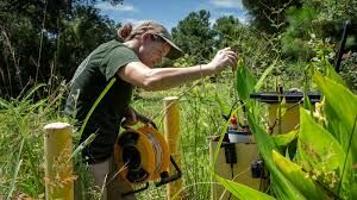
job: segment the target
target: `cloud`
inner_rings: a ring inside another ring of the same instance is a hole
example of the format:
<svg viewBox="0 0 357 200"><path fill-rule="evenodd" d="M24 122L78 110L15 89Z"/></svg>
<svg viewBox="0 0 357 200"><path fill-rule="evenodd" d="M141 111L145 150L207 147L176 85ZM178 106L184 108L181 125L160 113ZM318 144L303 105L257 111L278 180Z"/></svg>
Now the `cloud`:
<svg viewBox="0 0 357 200"><path fill-rule="evenodd" d="M123 21L122 22L125 24L126 23L130 23L134 25L134 26L143 22L147 20L132 18L125 18L121 20Z"/></svg>
<svg viewBox="0 0 357 200"><path fill-rule="evenodd" d="M238 8L242 9L243 8L242 1L240 0L210 0L210 3L217 7L224 8Z"/></svg>
<svg viewBox="0 0 357 200"><path fill-rule="evenodd" d="M121 5L123 4L113 5L112 5L108 2L102 2L95 4L95 7L99 9L103 12L119 12L117 11L124 12L134 12L138 10L132 5L128 4Z"/></svg>
<svg viewBox="0 0 357 200"><path fill-rule="evenodd" d="M240 23L245 24L249 24L249 16L247 12L245 11L241 11L243 12L234 13L236 12L218 12L213 14L215 14L214 17L217 18L224 16L231 16L231 15L235 17L236 18L238 18Z"/></svg>

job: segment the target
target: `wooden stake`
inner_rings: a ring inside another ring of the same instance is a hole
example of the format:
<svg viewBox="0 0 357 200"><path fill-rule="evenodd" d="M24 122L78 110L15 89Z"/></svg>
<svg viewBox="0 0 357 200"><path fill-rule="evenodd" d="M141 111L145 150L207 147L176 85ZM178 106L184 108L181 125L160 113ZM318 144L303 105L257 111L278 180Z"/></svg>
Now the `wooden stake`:
<svg viewBox="0 0 357 200"><path fill-rule="evenodd" d="M45 132L44 137L44 146L45 168L45 184L46 200L62 199L67 200L74 200L74 184L73 182L75 178L73 175L73 166L72 161L70 158L72 151L72 129L70 125L65 123L51 123L44 127Z"/></svg>
<svg viewBox="0 0 357 200"><path fill-rule="evenodd" d="M180 117L179 112L178 97L165 97L164 100L164 108L165 112L164 121L164 132L165 138L168 143L170 152L179 167L181 166L181 156L179 148L180 146ZM175 199L180 200L183 196L181 191L182 187L182 180L180 179L168 184L167 190L167 194L168 200L172 200L175 195ZM170 173L171 175L174 169L171 165L169 174Z"/></svg>

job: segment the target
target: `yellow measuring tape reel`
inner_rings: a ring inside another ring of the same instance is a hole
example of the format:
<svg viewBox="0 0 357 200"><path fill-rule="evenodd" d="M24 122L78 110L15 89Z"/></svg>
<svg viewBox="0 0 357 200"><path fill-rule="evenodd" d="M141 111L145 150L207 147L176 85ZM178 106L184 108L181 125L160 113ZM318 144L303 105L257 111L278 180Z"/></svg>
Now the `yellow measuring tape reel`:
<svg viewBox="0 0 357 200"><path fill-rule="evenodd" d="M148 125L145 125L135 130L130 128L120 134L114 147L114 159L119 171L119 178L122 182L123 180L131 184L137 184L148 183L148 181L156 181L156 186L159 186L175 180L181 177L181 172L175 162L170 155L168 144L162 135L158 130ZM168 173L170 161L178 172L170 177ZM149 186L147 184L146 187L127 193L130 194L135 193L145 189Z"/></svg>

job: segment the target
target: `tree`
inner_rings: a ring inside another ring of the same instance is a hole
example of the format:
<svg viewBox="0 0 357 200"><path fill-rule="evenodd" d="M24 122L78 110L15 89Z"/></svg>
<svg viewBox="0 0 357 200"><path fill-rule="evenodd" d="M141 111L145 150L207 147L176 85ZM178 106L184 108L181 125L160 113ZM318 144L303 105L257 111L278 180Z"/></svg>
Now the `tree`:
<svg viewBox="0 0 357 200"><path fill-rule="evenodd" d="M252 18L250 23L258 29L267 33L273 34L274 33L283 31L286 26L285 16L285 12L289 7L293 6L297 7L301 7L301 0L258 0L260 1L252 0L242 0L243 4L248 11Z"/></svg>
<svg viewBox="0 0 357 200"><path fill-rule="evenodd" d="M287 19L288 25L285 32L282 35L282 49L285 56L295 59L299 59L305 61L312 57L312 45L308 42L312 39L311 35L317 38L321 38L323 39L328 38L330 42L336 44L340 41L345 21L349 20L352 22L357 21L357 3L353 3L347 0L339 1L339 3L329 0L324 0L320 1L304 1L302 8L290 8L287 13ZM355 51L357 48L357 39L356 24L351 24L349 32L349 37L347 38L346 49ZM337 45L336 50L337 52Z"/></svg>
<svg viewBox="0 0 357 200"><path fill-rule="evenodd" d="M46 1L40 0L30 0L26 1L18 0L0 0L0 96L4 98L16 97L25 90L39 83L50 83L58 82L64 79L69 80L78 64L88 55L88 53L101 43L115 37L115 23L106 17L100 16L98 10L93 7L95 0L91 0L89 4L84 4L85 0L63 0L59 1L51 0ZM110 2L121 3L123 0L113 0Z"/></svg>
<svg viewBox="0 0 357 200"><path fill-rule="evenodd" d="M186 17L183 20L179 22L177 26L172 29L173 40L174 40L176 44L180 46L184 52L189 54L193 56L197 62L205 62L209 58L213 52L213 47L215 42L214 38L216 34L210 27L210 21L209 23L210 13L205 10L201 10L197 12L192 12Z"/></svg>
<svg viewBox="0 0 357 200"><path fill-rule="evenodd" d="M220 18L217 19L213 26L213 30L217 33L218 37L217 38L217 43L216 45L219 49L227 46L231 46L234 41L238 38L242 31L243 26L239 21L239 19L231 15L232 16L224 16Z"/></svg>
<svg viewBox="0 0 357 200"><path fill-rule="evenodd" d="M59 42L57 52L58 59L60 62L58 64L58 73L68 80L73 75L76 68L84 58L86 56L100 44L114 38L116 34L116 26L120 26L114 24L114 22L105 17L99 15L98 10L92 7L78 6L73 12L73 17L69 20L62 20L63 25L63 29L59 35L58 42Z"/></svg>

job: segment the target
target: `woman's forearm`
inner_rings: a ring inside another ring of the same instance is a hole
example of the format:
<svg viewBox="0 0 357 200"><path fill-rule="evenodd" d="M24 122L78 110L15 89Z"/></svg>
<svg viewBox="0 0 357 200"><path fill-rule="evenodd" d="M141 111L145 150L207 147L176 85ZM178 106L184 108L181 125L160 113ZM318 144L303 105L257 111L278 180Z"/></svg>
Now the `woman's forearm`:
<svg viewBox="0 0 357 200"><path fill-rule="evenodd" d="M201 65L197 65L192 67L182 68L158 68L152 69L148 72L144 81L145 89L152 90L162 90L178 86L191 81L197 80L201 78L215 74L216 72L213 67L208 64L203 64Z"/></svg>

